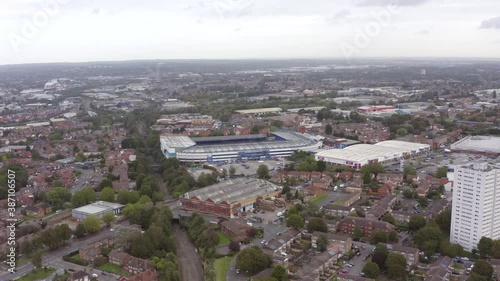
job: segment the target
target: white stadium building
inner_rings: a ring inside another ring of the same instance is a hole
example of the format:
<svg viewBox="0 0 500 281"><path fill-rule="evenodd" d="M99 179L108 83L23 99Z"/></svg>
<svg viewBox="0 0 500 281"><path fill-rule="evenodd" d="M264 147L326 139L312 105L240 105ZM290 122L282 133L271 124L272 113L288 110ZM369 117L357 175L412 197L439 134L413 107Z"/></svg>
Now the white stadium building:
<svg viewBox="0 0 500 281"><path fill-rule="evenodd" d="M374 163L383 163L402 159L407 156L430 152L430 146L426 144L391 140L388 141L384 141L373 145L369 144L362 144L354 145L341 149L333 149L320 152L315 155L316 160L321 160L333 164L345 165L350 166L356 169L360 169L364 165Z"/></svg>
<svg viewBox="0 0 500 281"><path fill-rule="evenodd" d="M301 150L306 151L317 149L322 147L323 143L322 141L323 137L282 130L283 131L272 132L270 137L263 135L239 135L208 137L191 137L180 135L164 135L160 136L160 142L162 153L168 158L174 157L183 162L197 163L214 162L226 162L246 160L253 160L270 159L278 157L288 157L295 151Z"/></svg>

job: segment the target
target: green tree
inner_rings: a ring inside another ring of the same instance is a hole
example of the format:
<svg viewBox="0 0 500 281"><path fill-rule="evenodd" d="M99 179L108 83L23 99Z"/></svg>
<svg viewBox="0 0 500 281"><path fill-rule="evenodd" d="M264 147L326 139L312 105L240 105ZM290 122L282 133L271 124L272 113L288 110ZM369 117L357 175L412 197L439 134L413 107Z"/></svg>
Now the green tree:
<svg viewBox="0 0 500 281"><path fill-rule="evenodd" d="M409 166L405 166L405 168L403 170L403 174L405 178L409 175L416 175L417 173L417 172L414 166L412 165L407 165Z"/></svg>
<svg viewBox="0 0 500 281"><path fill-rule="evenodd" d="M354 239L358 240L363 236L363 232L360 226L356 226L353 233Z"/></svg>
<svg viewBox="0 0 500 281"><path fill-rule="evenodd" d="M31 262L35 268L39 269L42 267L43 259L42 253L43 253L41 249L37 249L32 255L31 258Z"/></svg>
<svg viewBox="0 0 500 281"><path fill-rule="evenodd" d="M419 214L416 214L411 216L408 224L409 229L413 230L414 231L420 229L426 225L426 221L424 217L423 216Z"/></svg>
<svg viewBox="0 0 500 281"><path fill-rule="evenodd" d="M87 232L91 234L95 233L100 230L100 221L98 217L94 215L90 215L82 221L82 222Z"/></svg>
<svg viewBox="0 0 500 281"><path fill-rule="evenodd" d="M436 176L438 178L440 178L447 177L448 169L447 167L440 167L437 169Z"/></svg>
<svg viewBox="0 0 500 281"><path fill-rule="evenodd" d="M112 187L112 181L106 178L102 180L97 187L98 192L99 191L105 188L106 187Z"/></svg>
<svg viewBox="0 0 500 281"><path fill-rule="evenodd" d="M370 243L374 245L375 245L379 243L387 243L387 235L385 232L381 231L373 231L370 237Z"/></svg>
<svg viewBox="0 0 500 281"><path fill-rule="evenodd" d="M400 137L407 135L408 133L407 129L402 127L403 128L400 128L396 130L396 134Z"/></svg>
<svg viewBox="0 0 500 281"><path fill-rule="evenodd" d="M50 203L51 204L53 209L55 210L62 209L64 205L64 203L69 202L71 198L71 192L67 189L63 187L57 187L50 190L47 194L47 199Z"/></svg>
<svg viewBox="0 0 500 281"><path fill-rule="evenodd" d="M316 170L320 172L324 172L325 171L327 166L325 161L320 160L318 161L317 162L317 166Z"/></svg>
<svg viewBox="0 0 500 281"><path fill-rule="evenodd" d="M88 204L95 201L96 200L96 196L95 192L92 188L88 187L76 191L73 195L71 199L72 206L75 208Z"/></svg>
<svg viewBox="0 0 500 281"><path fill-rule="evenodd" d="M263 164L260 164L257 170L257 177L261 179L267 179L269 176L269 169L267 165Z"/></svg>
<svg viewBox="0 0 500 281"><path fill-rule="evenodd" d="M405 198L410 199L415 198L416 194L416 192L412 189L405 189L402 194Z"/></svg>
<svg viewBox="0 0 500 281"><path fill-rule="evenodd" d="M269 267L272 263L271 258L262 252L260 248L255 246L251 246L246 248L239 252L238 256L236 258L236 267L244 272L248 271L251 274L261 271Z"/></svg>
<svg viewBox="0 0 500 281"><path fill-rule="evenodd" d="M369 172L364 172L363 175L363 183L366 184L370 184L371 182L371 176Z"/></svg>
<svg viewBox="0 0 500 281"><path fill-rule="evenodd" d="M496 258L500 258L500 240L494 240L493 242L492 253L492 257Z"/></svg>
<svg viewBox="0 0 500 281"><path fill-rule="evenodd" d="M115 200L115 194L114 190L110 187L105 187L107 188L102 189L100 193L99 198L100 200L110 202L114 202Z"/></svg>
<svg viewBox="0 0 500 281"><path fill-rule="evenodd" d="M276 265L278 266L275 266L271 274L272 278L274 278L278 281L288 281L288 277L287 270L282 266L280 265Z"/></svg>
<svg viewBox="0 0 500 281"><path fill-rule="evenodd" d="M391 214L387 214L382 217L382 221L385 221L393 225L395 224L395 219Z"/></svg>
<svg viewBox="0 0 500 281"><path fill-rule="evenodd" d="M328 244L328 240L326 236L322 234L322 235L319 236L316 243L317 247L320 252L324 252L327 248L329 243Z"/></svg>
<svg viewBox="0 0 500 281"><path fill-rule="evenodd" d="M423 249L425 246L429 250L430 247L435 246L435 250L441 241L442 233L439 227L435 226L425 226L417 231L413 236L413 241L416 246Z"/></svg>
<svg viewBox="0 0 500 281"><path fill-rule="evenodd" d="M83 223L79 222L81 223L78 223L74 231L74 233L75 237L80 238L81 238L85 236L87 232L85 227Z"/></svg>
<svg viewBox="0 0 500 281"><path fill-rule="evenodd" d="M406 267L407 263L406 259L402 254L391 252L388 256L386 260L385 264L388 270L387 274L390 280L407 280Z"/></svg>
<svg viewBox="0 0 500 281"><path fill-rule="evenodd" d="M116 216L112 213L114 212L107 212L103 214L102 219L105 224L109 227L116 219Z"/></svg>
<svg viewBox="0 0 500 281"><path fill-rule="evenodd" d="M362 271L368 279L369 278L376 279L381 272L378 265L376 263L368 261L364 266Z"/></svg>
<svg viewBox="0 0 500 281"><path fill-rule="evenodd" d="M327 124L325 128L325 134L327 135L331 135L333 131L332 126L329 124Z"/></svg>
<svg viewBox="0 0 500 281"><path fill-rule="evenodd" d="M296 214L293 214L287 217L286 223L287 227L291 227L294 228L299 229L304 227L304 221L302 217L300 215Z"/></svg>
<svg viewBox="0 0 500 281"><path fill-rule="evenodd" d="M494 270L491 264L487 261L483 259L478 259L474 264L474 266L471 272L471 274L473 273L478 275L484 278L486 278L486 280L492 280L492 275L493 277Z"/></svg>
<svg viewBox="0 0 500 281"><path fill-rule="evenodd" d="M328 227L324 221L320 218L312 218L307 225L307 229L309 233L312 233L316 231L323 232L325 233L328 232Z"/></svg>
<svg viewBox="0 0 500 281"><path fill-rule="evenodd" d="M481 256L481 257L490 256L491 256L493 247L493 241L491 238L485 237L483 236L480 240L477 246L478 251Z"/></svg>
<svg viewBox="0 0 500 281"><path fill-rule="evenodd" d="M388 241L393 243L398 242L399 238L397 232L393 230L394 231L389 232L387 236Z"/></svg>
<svg viewBox="0 0 500 281"><path fill-rule="evenodd" d="M232 164L229 168L229 173L230 175L234 175L236 171L236 169Z"/></svg>

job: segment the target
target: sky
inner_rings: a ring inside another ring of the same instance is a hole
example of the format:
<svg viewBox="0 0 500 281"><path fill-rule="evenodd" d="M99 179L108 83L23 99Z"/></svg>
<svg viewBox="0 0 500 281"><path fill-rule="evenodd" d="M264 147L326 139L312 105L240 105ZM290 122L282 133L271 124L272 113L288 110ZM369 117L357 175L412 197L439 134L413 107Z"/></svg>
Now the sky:
<svg viewBox="0 0 500 281"><path fill-rule="evenodd" d="M263 59L314 58L411 57L500 58L500 1L495 0L242 0L17 0L0 0L0 64L102 61L156 59Z"/></svg>

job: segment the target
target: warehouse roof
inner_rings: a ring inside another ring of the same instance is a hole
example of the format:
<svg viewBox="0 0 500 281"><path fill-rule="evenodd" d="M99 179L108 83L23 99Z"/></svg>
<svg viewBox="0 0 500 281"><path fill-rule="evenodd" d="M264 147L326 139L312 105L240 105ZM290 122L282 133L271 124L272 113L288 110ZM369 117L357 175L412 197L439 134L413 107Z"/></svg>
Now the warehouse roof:
<svg viewBox="0 0 500 281"><path fill-rule="evenodd" d="M489 152L500 153L500 137L486 136L468 136L456 142L451 145L451 149L460 150L474 151L483 152Z"/></svg>
<svg viewBox="0 0 500 281"><path fill-rule="evenodd" d="M272 108L263 108L253 109L239 110L235 110L236 113L245 114L251 114L264 113L281 112L282 110L282 108L276 107Z"/></svg>
<svg viewBox="0 0 500 281"><path fill-rule="evenodd" d="M81 212L89 214L97 214L104 211L111 211L117 209L123 208L125 206L117 203L113 203L104 201L98 201L75 209L73 210L76 211Z"/></svg>
<svg viewBox="0 0 500 281"><path fill-rule="evenodd" d="M389 141L384 141L374 144L378 146L383 146L402 149L409 151L410 150L418 150L430 148L431 147L427 144L423 144L419 143L402 141L392 140L387 140Z"/></svg>
<svg viewBox="0 0 500 281"><path fill-rule="evenodd" d="M183 197L189 199L195 197L201 200L211 200L215 203L227 202L228 204L232 204L241 201L266 195L273 192L277 191L279 187L265 180L252 178L238 178L229 180L203 188L185 193Z"/></svg>

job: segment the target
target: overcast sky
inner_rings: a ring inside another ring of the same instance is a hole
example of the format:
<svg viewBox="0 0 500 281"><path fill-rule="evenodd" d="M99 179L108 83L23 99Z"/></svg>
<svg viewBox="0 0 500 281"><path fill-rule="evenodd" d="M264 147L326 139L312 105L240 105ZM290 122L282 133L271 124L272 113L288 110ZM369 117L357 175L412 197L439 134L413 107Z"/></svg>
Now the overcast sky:
<svg viewBox="0 0 500 281"><path fill-rule="evenodd" d="M408 57L473 57L500 58L500 0L402 0L398 1L388 0L172 0L0 0L0 64L82 61L149 59L199 59L279 58Z"/></svg>

